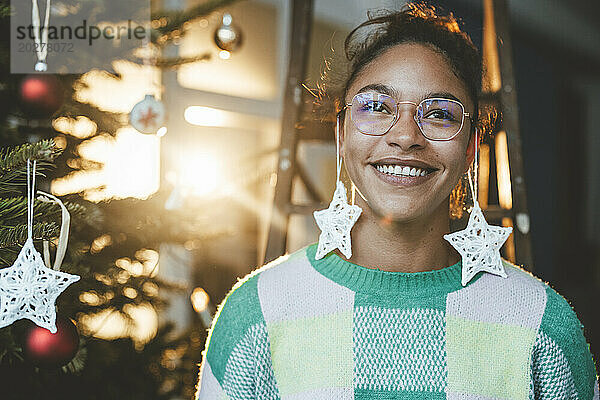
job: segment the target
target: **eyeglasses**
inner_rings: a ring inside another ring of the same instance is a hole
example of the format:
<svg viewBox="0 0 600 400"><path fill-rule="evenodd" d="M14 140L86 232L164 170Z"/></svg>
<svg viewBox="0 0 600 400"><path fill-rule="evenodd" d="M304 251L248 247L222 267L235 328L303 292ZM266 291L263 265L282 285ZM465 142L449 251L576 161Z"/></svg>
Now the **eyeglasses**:
<svg viewBox="0 0 600 400"><path fill-rule="evenodd" d="M422 100L419 104L409 101L397 101L388 95L372 92L363 92L355 95L352 99L351 103L347 103L342 109L340 113L350 106L351 120L360 132L367 135L380 136L386 134L400 118L398 108L400 104L410 104L416 106L416 111L413 117L424 137L430 140L443 141L453 139L462 129L465 117L474 122L469 113L465 112L463 104L455 100L443 98L429 98Z"/></svg>

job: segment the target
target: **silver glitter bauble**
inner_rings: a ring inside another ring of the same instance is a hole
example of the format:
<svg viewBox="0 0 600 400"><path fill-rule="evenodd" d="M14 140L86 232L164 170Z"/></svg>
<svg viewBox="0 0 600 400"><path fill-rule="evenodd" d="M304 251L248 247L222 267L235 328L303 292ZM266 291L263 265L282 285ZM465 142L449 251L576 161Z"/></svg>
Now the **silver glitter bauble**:
<svg viewBox="0 0 600 400"><path fill-rule="evenodd" d="M242 42L242 35L241 31L237 26L232 24L232 18L230 14L227 13L223 15L222 23L216 30L214 34L214 39L217 46L222 50L232 52L236 50L241 46Z"/></svg>

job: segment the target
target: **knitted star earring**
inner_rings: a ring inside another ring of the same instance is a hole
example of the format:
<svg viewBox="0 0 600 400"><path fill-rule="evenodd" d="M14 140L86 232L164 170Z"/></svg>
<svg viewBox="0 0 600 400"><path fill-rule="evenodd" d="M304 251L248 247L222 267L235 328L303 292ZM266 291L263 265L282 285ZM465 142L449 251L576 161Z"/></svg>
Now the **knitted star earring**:
<svg viewBox="0 0 600 400"><path fill-rule="evenodd" d="M342 160L340 156L339 134L340 124L338 113L336 120L336 188L331 203L327 209L315 211L313 214L316 222L321 231L315 258L317 260L322 258L328 253L337 247L347 259L352 256L350 231L363 210L358 205L349 205L347 201L347 196L346 189L340 178Z"/></svg>
<svg viewBox="0 0 600 400"><path fill-rule="evenodd" d="M512 232L513 228L489 225L486 221L477 199L478 156L479 158L478 144L479 138L476 130L475 135L475 156L474 163L468 171L469 185L474 203L469 218L467 227L463 230L444 235L444 238L462 255L462 285L464 286L480 271L488 272L506 278L507 276L503 266L499 250ZM470 176L473 170L474 178Z"/></svg>

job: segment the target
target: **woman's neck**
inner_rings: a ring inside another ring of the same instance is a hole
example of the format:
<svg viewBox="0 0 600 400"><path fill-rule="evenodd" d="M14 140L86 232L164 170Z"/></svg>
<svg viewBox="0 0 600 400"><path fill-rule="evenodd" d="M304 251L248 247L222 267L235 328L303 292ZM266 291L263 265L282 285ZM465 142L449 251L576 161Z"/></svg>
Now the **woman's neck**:
<svg viewBox="0 0 600 400"><path fill-rule="evenodd" d="M442 268L454 264L460 260L460 254L442 237L450 230L448 211L448 201L443 202L431 215L405 223L386 223L378 216L360 199L358 204L363 210L361 215L351 231L352 249L352 257L348 260L361 266L383 270L403 272L419 272ZM339 256L346 259L337 249L336 251Z"/></svg>

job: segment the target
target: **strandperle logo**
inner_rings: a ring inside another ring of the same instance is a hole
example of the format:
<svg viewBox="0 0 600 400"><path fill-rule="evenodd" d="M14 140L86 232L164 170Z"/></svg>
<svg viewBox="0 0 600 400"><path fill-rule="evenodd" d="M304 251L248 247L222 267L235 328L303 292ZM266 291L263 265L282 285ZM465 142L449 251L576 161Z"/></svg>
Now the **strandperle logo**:
<svg viewBox="0 0 600 400"><path fill-rule="evenodd" d="M24 73L41 72L75 74L87 72L95 68L111 71L113 62L117 60L128 60L140 63L137 50L148 45L150 33L150 0L108 0L88 2L79 2L71 4L41 0L11 0L12 13L11 18L11 73Z"/></svg>
<svg viewBox="0 0 600 400"><path fill-rule="evenodd" d="M109 26L102 27L94 25L88 25L88 21L84 19L81 25L75 27L69 26L48 26L48 40L71 40L76 39L87 40L88 45L91 46L95 40L102 39L112 40L133 39L142 40L146 38L147 31L144 27L137 24L129 19L125 25ZM32 25L27 26L16 26L16 37L18 40L29 39L34 42L37 34L36 28ZM42 33L46 27L42 26L39 29Z"/></svg>

